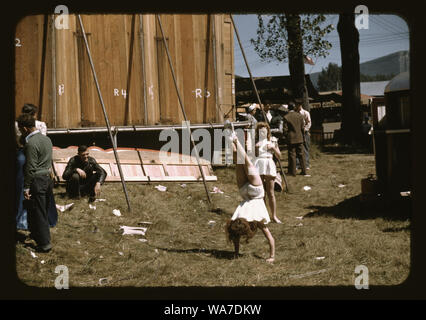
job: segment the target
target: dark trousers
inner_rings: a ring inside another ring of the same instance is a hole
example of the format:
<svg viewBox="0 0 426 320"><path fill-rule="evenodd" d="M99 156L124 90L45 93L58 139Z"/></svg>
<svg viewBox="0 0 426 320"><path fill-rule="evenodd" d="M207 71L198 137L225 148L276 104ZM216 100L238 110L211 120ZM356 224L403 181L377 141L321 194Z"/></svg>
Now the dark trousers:
<svg viewBox="0 0 426 320"><path fill-rule="evenodd" d="M78 173L74 173L71 177L66 184L66 191L70 197L77 197L87 195L91 196L95 196L94 188L96 184L99 180L100 175L97 172L88 178L82 179Z"/></svg>
<svg viewBox="0 0 426 320"><path fill-rule="evenodd" d="M23 207L24 195L23 191L24 185L24 174L23 169L25 162L25 156L22 148L17 151L17 165L16 188L16 208L17 210L16 215L16 219L17 229L28 230L27 215L27 210Z"/></svg>
<svg viewBox="0 0 426 320"><path fill-rule="evenodd" d="M44 246L50 244L50 229L48 217L48 212L51 200L53 197L53 183L49 175L38 175L34 178L30 188L31 199L27 201L28 223L28 227L30 231L32 240L33 238L39 246Z"/></svg>
<svg viewBox="0 0 426 320"><path fill-rule="evenodd" d="M310 166L310 158L309 154L310 150L310 134L309 132L305 132L305 140L303 144L304 148L305 158L305 165L308 169ZM297 158L296 162L297 168L300 168L299 160Z"/></svg>
<svg viewBox="0 0 426 320"><path fill-rule="evenodd" d="M288 147L288 174L292 175L296 175L296 159L298 159L301 166L301 172L302 174L306 174L306 168L305 159L304 148L303 143L300 143L296 144L289 144Z"/></svg>

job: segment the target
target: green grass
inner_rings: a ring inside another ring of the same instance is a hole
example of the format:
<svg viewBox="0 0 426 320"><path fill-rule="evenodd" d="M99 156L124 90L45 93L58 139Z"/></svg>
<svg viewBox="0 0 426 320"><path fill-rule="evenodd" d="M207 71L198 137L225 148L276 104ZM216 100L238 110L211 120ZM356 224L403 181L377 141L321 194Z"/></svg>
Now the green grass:
<svg viewBox="0 0 426 320"><path fill-rule="evenodd" d="M369 154L321 152L318 147L311 161L310 177L287 177L292 193L276 193L279 218L283 221L283 225L273 224L268 225L276 241L276 261L271 265L263 260L268 257L268 244L260 230L248 244L242 241L239 259L233 259L233 246L226 241L224 227L240 200L235 180L235 171L233 167L214 169L219 181L207 183L210 191L217 185L225 194L211 194L213 205L208 204L203 184L186 183L186 188L179 183L127 184L132 209L129 213L120 182L103 185L101 197L108 201L95 203L96 210L90 209L86 198L76 202L63 197L64 187L55 188L56 202L60 204L75 202L73 210L59 214L59 224L51 230L53 250L48 254L37 253L37 258L32 257L29 250L21 242L16 245L17 275L28 286L53 287L56 276L54 267L65 264L69 270L70 287L170 287L200 286L204 287L233 286L354 286L355 267L362 264L369 267L369 285L398 285L407 278L410 268L410 221L406 213L394 216L372 205L360 203L361 180L375 171L374 156ZM122 235L121 225L136 226L142 221L150 221L145 237L134 235ZM161 192L153 188L159 184L167 186L167 192ZM112 214L112 209L120 209L122 216L118 218ZM283 167L287 165L287 156L283 150ZM312 190L304 191L303 186L310 186ZM140 242L139 238L146 238L148 242ZM108 278L103 283L98 282L102 278ZM325 257L322 261L315 257Z"/></svg>

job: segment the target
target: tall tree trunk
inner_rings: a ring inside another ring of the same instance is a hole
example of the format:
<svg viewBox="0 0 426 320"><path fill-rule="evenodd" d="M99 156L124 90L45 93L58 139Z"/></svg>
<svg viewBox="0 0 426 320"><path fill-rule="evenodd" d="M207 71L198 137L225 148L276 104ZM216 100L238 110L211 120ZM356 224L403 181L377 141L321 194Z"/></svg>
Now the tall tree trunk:
<svg viewBox="0 0 426 320"><path fill-rule="evenodd" d="M310 111L305 75L304 58L301 24L301 19L299 15L288 14L286 17L286 28L288 36L288 41L289 49L288 56L290 77L292 85L293 96L294 98L303 99L303 109Z"/></svg>
<svg viewBox="0 0 426 320"><path fill-rule="evenodd" d="M357 29L355 26L355 17L353 13L349 14L340 14L337 28L340 40L342 67L342 83L343 105L343 115L341 129L342 127L343 142L347 144L352 144L358 141L362 119L361 119L360 96L360 78L359 55L358 44L359 46L359 34Z"/></svg>

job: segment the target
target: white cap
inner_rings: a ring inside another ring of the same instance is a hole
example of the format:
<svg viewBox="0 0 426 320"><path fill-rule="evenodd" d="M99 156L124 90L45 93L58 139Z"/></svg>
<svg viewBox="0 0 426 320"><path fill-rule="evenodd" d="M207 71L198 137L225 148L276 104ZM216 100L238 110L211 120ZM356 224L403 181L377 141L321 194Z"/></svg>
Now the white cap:
<svg viewBox="0 0 426 320"><path fill-rule="evenodd" d="M252 112L256 107L256 104L251 104L248 108L248 112Z"/></svg>

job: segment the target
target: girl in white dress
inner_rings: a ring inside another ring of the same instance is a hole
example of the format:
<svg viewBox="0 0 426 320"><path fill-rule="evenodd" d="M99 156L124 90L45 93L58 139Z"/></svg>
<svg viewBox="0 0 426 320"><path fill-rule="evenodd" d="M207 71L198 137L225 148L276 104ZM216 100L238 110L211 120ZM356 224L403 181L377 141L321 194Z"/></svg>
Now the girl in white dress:
<svg viewBox="0 0 426 320"><path fill-rule="evenodd" d="M274 222L281 224L282 222L278 219L276 211L276 202L274 190L275 181L277 173L275 162L273 158L274 154L280 160L281 155L276 138L271 136L270 126L265 122L258 122L256 129L259 141L256 144L256 159L254 164L258 171L263 183L264 189L266 190L266 194L268 198L269 204L272 214L272 218ZM266 197L264 199L266 203Z"/></svg>
<svg viewBox="0 0 426 320"><path fill-rule="evenodd" d="M239 251L239 243L241 236L246 237L246 241L253 237L257 229L260 228L265 236L269 243L269 257L265 260L270 263L274 262L275 250L275 244L274 239L266 224L270 222L270 218L264 202L264 191L261 178L244 149L239 142L234 132L231 136L234 154L238 156L236 167L236 176L238 188L243 200L236 209L231 219L226 226L226 232L229 240L234 243L235 252L235 256L238 257Z"/></svg>

